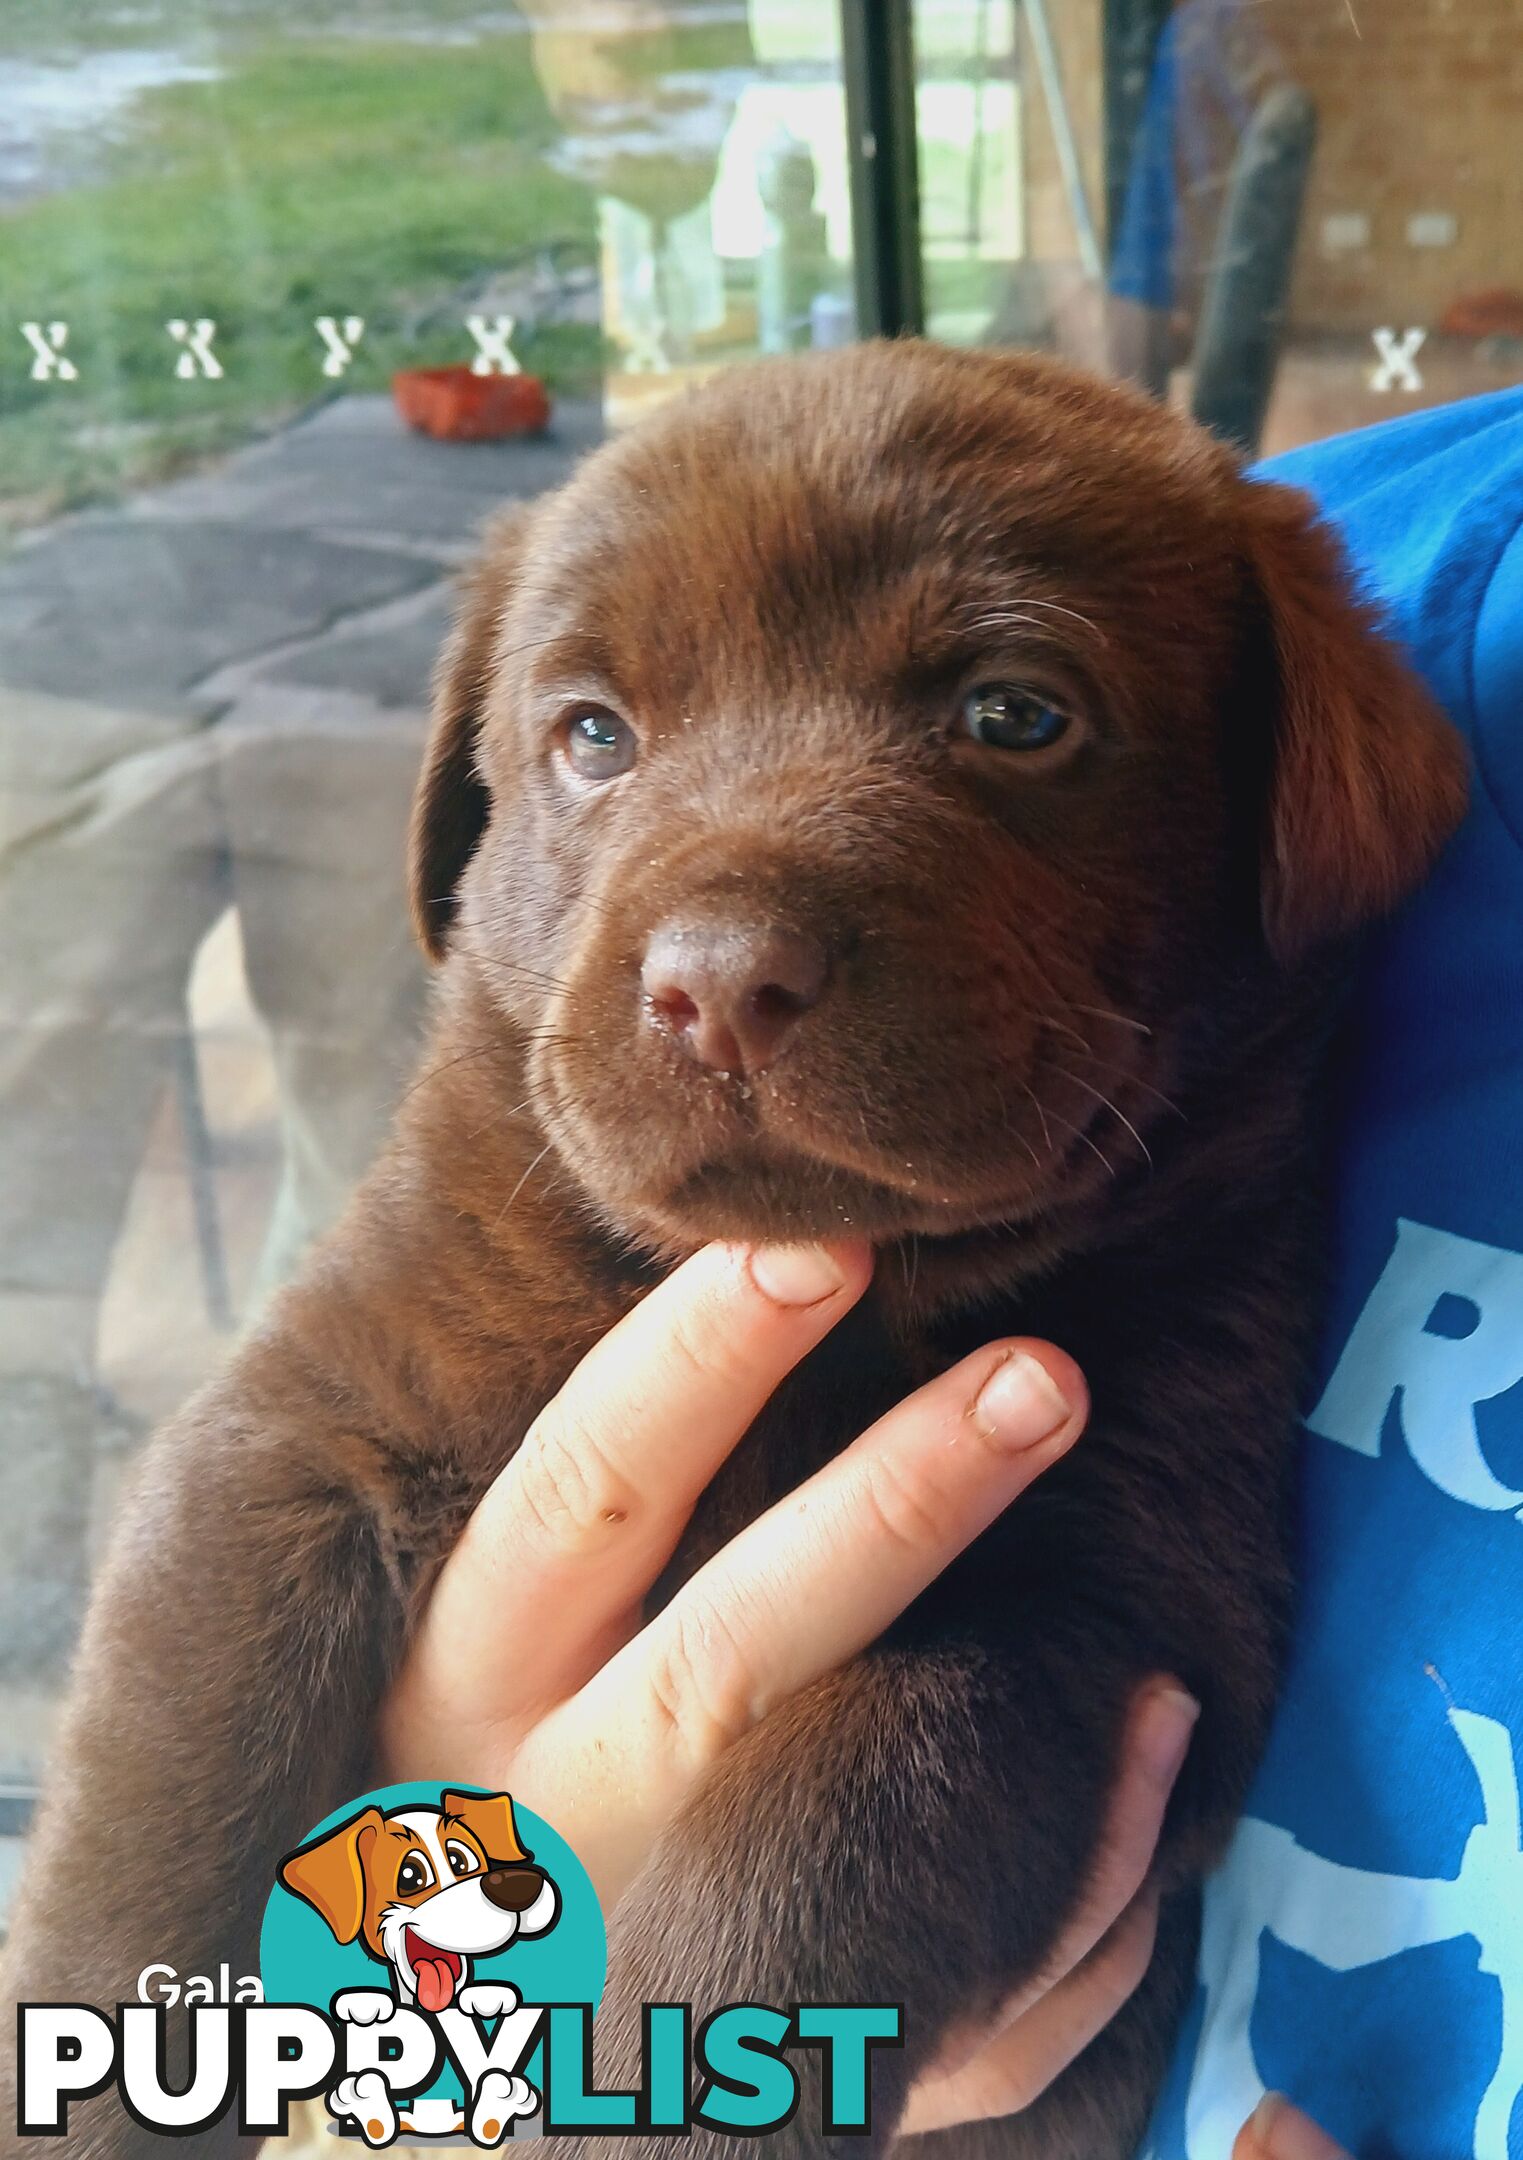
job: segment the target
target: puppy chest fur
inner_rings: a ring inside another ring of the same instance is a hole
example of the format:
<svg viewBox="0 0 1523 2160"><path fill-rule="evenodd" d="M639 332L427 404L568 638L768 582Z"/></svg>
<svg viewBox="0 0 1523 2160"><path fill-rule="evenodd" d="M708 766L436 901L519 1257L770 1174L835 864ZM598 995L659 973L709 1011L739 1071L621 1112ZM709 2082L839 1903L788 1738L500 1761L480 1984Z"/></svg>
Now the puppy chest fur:
<svg viewBox="0 0 1523 2160"><path fill-rule="evenodd" d="M1230 1830L1270 1714L1288 1602L1284 1528L1291 1439L1317 1284L1316 1119L1333 988L1352 936L1415 884L1461 813L1464 771L1454 739L1352 593L1340 555L1297 496L1244 482L1229 454L1139 398L1030 359L896 344L729 377L595 455L566 489L492 534L446 651L412 839L416 920L439 969L434 1040L386 1153L339 1231L218 1383L154 1444L92 1614L73 1712L17 1923L11 1978L21 1995L109 2000L151 1954L197 1970L245 1952L275 1864L308 1823L361 1786L370 1719L433 1573L472 1504L579 1354L662 1268L708 1239L862 1235L879 1251L872 1295L783 1389L699 1509L673 1580L925 1375L999 1332L1050 1335L1086 1369L1095 1410L1085 1439L859 1662L790 1701L726 1754L616 1914L599 2068L638 2048L641 2002L842 1999L905 2003L909 2045L875 2065L876 2142L949 2026L992 2005L1040 1966L1090 1863L1130 1692L1146 1673L1175 1672L1204 1706L1158 1863L1168 1897L1151 1975L1118 2022L1022 2117L946 2137L960 2151L1095 2160L1134 2149L1189 1974L1193 1885ZM186 1857L172 1884L146 1871L134 1825L152 1812ZM199 1833L207 1795L234 1775L248 1797L232 1841ZM103 2099L84 2112L92 2150L128 2152L143 2136ZM809 2093L784 2142L817 2150L819 2112Z"/></svg>

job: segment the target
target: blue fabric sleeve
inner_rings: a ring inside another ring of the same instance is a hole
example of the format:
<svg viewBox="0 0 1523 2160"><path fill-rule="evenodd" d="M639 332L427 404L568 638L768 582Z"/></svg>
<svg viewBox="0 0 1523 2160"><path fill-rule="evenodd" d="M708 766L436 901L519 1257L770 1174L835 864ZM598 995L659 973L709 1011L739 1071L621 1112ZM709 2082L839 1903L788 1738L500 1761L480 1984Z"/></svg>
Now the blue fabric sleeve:
<svg viewBox="0 0 1523 2160"><path fill-rule="evenodd" d="M1123 210L1110 268L1109 285L1113 294L1160 310L1173 306L1175 286L1177 160L1176 151L1178 72L1176 41L1171 20L1159 39L1141 123L1136 137Z"/></svg>

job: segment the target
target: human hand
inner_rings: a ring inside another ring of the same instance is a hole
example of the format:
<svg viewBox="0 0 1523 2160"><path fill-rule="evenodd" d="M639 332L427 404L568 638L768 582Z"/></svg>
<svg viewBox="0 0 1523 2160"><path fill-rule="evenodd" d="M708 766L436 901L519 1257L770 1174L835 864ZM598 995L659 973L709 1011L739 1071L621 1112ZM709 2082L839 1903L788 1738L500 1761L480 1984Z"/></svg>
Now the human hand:
<svg viewBox="0 0 1523 2160"><path fill-rule="evenodd" d="M993 1343L918 1391L721 1551L647 1624L642 1609L700 1494L781 1381L863 1294L872 1270L864 1245L818 1247L706 1247L652 1291L586 1356L482 1500L442 1575L380 1721L382 1766L394 1777L450 1776L510 1788L571 1840L608 1904L618 1895L657 1834L718 1754L784 1696L858 1653L1078 1436L1087 1400L1073 1361L1048 1346Z"/></svg>
<svg viewBox="0 0 1523 2160"><path fill-rule="evenodd" d="M1054 1950L1044 1979L1014 1997L997 2019L970 2038L953 2042L912 2092L900 2125L901 2135L1016 2114L1039 2096L1109 2021L1140 1981L1151 1954L1157 1900L1145 1889L1122 1896L1140 1857L1146 1866L1144 1827L1158 1804L1155 1774L1152 1800L1144 1785L1147 1749L1137 1745L1138 1706L1112 1808L1106 1838L1081 1909ZM1267 2093L1234 2142L1232 2160L1350 2160L1350 2156L1281 2094Z"/></svg>
<svg viewBox="0 0 1523 2160"><path fill-rule="evenodd" d="M1232 2160L1350 2160L1350 2156L1308 2118L1277 2092L1266 2095L1234 2144Z"/></svg>
<svg viewBox="0 0 1523 2160"><path fill-rule="evenodd" d="M445 1568L380 1721L381 1774L395 1779L452 1777L511 1790L566 1835L611 1906L660 1831L717 1756L787 1695L863 1650L941 1570L1076 1440L1088 1408L1083 1380L1070 1359L1047 1344L991 1343L912 1395L710 1560L650 1622L642 1609L701 1492L782 1379L863 1294L872 1268L865 1247L704 1249L648 1295L582 1362L486 1495ZM993 2034L959 2036L911 2101L910 2129L1021 2107L1063 2068L1136 1986L1151 1952L1156 1904L1145 1882L1170 1789L1189 1742L1197 1706L1162 1678L1143 1686L1133 1706L1103 1846L1082 1902L1043 1975L1007 2006Z"/></svg>
<svg viewBox="0 0 1523 2160"><path fill-rule="evenodd" d="M717 1554L648 1624L642 1609L700 1494L783 1378L862 1295L872 1270L866 1247L845 1243L827 1248L705 1248L651 1292L584 1359L485 1496L444 1569L381 1719L381 1755L388 1775L461 1777L510 1789L558 1825L586 1863L606 1904L616 1898L659 1831L717 1755L783 1697L859 1652L1078 1435L1087 1398L1073 1362L1049 1347L993 1343L920 1390Z"/></svg>
<svg viewBox="0 0 1523 2160"><path fill-rule="evenodd" d="M1098 1979L1086 1990L1077 1972L1059 1982L1043 2004L1032 2005L1022 2017L985 2034L975 2057L956 2073L923 2080L912 2095L900 2132L955 2126L962 2121L1013 2114L1030 2103L1101 2029L1139 1979L1147 1961L1140 1947L1146 1931L1139 1925L1124 1932L1114 1928L1106 1948L1088 1970L1098 1977L1102 1958L1115 1966L1110 1985ZM1262 2101L1235 2140L1231 2160L1351 2160L1348 2154L1280 2094L1270 2093ZM1056 2007L1067 1996L1062 2016Z"/></svg>

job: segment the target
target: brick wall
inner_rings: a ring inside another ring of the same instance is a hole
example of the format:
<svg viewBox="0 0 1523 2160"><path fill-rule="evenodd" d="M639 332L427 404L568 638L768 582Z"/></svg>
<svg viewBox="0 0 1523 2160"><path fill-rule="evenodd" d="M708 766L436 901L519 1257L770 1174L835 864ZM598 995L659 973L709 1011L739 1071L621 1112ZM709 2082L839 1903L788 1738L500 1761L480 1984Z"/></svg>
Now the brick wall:
<svg viewBox="0 0 1523 2160"><path fill-rule="evenodd" d="M1309 91L1318 109L1319 133L1293 293L1293 318L1301 328L1364 330L1376 322L1435 325L1455 295L1504 284L1523 292L1523 0L1264 0L1264 19L1291 75ZM1408 220L1435 214L1455 220L1454 243L1430 248L1410 244ZM1328 245L1323 220L1350 215L1369 219L1369 243L1342 251Z"/></svg>
<svg viewBox="0 0 1523 2160"><path fill-rule="evenodd" d="M1247 66L1267 79L1278 68L1309 91L1318 109L1319 132L1292 295L1292 321L1299 330L1367 333L1375 323L1435 325L1455 296L1498 285L1523 290L1523 0L1237 0L1196 0L1217 21L1236 15ZM1048 0L1094 204L1100 210L1101 73L1099 0ZM1038 257L1072 259L1075 249L1054 151L1028 48L1025 155L1030 246ZM1408 220L1438 215L1455 221L1452 245L1422 247L1409 241ZM1368 238L1340 247L1327 219L1368 221Z"/></svg>

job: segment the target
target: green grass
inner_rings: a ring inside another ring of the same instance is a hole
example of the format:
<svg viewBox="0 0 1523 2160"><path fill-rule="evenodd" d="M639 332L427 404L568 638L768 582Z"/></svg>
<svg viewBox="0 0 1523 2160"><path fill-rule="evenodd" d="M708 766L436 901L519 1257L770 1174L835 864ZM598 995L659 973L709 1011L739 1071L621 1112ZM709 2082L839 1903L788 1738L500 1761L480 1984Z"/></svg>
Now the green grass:
<svg viewBox="0 0 1523 2160"><path fill-rule="evenodd" d="M554 134L521 37L504 36L457 48L333 38L270 43L218 40L221 80L162 87L133 106L129 125L67 189L0 216L0 318L9 340L0 371L0 496L17 518L100 497L267 430L328 394L313 317L357 312L369 325L343 389L384 389L395 367L471 356L463 321L473 283L552 244L586 262L594 249L593 205L586 191L543 163ZM561 389L589 387L599 364L598 337L587 327L548 325L514 339L520 360ZM15 324L29 318L67 320L79 383L32 384ZM223 382L178 381L166 320L205 315L216 319Z"/></svg>

